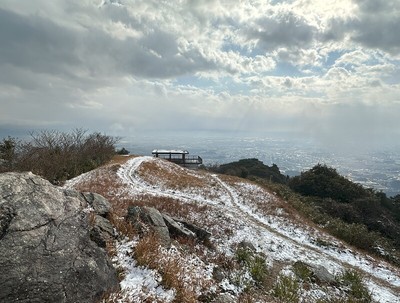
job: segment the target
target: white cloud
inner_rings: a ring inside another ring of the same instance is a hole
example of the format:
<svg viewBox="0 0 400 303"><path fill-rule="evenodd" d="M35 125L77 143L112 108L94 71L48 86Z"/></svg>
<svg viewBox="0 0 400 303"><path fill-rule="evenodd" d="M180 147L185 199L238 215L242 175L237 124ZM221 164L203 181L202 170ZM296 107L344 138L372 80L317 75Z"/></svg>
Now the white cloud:
<svg viewBox="0 0 400 303"><path fill-rule="evenodd" d="M3 0L0 4L0 105L0 124L34 126L42 125L58 127L80 126L117 132L135 129L163 129L167 126L189 129L303 129L308 132L315 124L322 137L344 132L341 125L350 125L354 115L355 131L349 133L353 137L364 131L369 134L373 113L380 113L374 124L378 133L393 132L392 120L399 115L400 43L397 35L399 8L397 1L348 0L332 1L303 0L289 1L207 1L183 0L178 2L127 0L91 0L27 1Z"/></svg>

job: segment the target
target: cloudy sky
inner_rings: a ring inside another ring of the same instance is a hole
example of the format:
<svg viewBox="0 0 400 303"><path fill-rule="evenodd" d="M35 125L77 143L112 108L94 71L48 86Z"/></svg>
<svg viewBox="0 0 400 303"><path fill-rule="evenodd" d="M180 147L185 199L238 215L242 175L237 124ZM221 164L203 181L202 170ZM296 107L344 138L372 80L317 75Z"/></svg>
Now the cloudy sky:
<svg viewBox="0 0 400 303"><path fill-rule="evenodd" d="M298 132L329 141L335 140L369 142L400 141L400 1L396 0L236 0L186 0L172 1L150 0L0 0L0 127L3 131L21 129L69 129L77 127L123 135L146 131L172 129L238 131L246 130Z"/></svg>

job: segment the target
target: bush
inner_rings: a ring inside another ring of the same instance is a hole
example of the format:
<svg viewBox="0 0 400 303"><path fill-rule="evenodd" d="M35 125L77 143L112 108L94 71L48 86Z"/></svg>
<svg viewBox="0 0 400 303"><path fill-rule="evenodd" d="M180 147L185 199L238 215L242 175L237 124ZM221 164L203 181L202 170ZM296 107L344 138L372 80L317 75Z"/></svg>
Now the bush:
<svg viewBox="0 0 400 303"><path fill-rule="evenodd" d="M386 219L367 216L363 217L363 211L358 212L354 205L361 203L362 200L371 200L372 207L376 207L377 203L375 197L369 197L356 200L350 203L340 203L328 198L324 199L316 197L306 197L294 192L286 185L274 183L264 180L258 179L257 182L271 191L277 194L277 196L283 199L305 217L322 226L326 231L350 244L382 257L396 266L400 266L400 252L396 248L400 247L400 238L396 237L396 228L400 228L400 224L393 222L391 215L387 210L383 213ZM393 209L400 208L400 194L399 197L389 199L392 204ZM352 216L363 219L358 223L349 223L344 221ZM317 242L318 245L329 246L329 242ZM378 229L376 224L383 224ZM382 226L387 226L383 230ZM368 223L368 226L362 222Z"/></svg>
<svg viewBox="0 0 400 303"><path fill-rule="evenodd" d="M117 154L122 155L129 155L130 153L128 150L123 147L124 148L119 149L117 152Z"/></svg>
<svg viewBox="0 0 400 303"><path fill-rule="evenodd" d="M239 263L245 266L248 270L250 274L256 285L260 286L264 283L268 275L268 271L266 263L264 258L250 250L246 248L238 248L236 251L236 258Z"/></svg>
<svg viewBox="0 0 400 303"><path fill-rule="evenodd" d="M351 299L355 299L361 303L368 303L372 302L372 298L371 294L363 282L363 278L357 271L353 270L345 270L337 279L341 284L348 288L348 294Z"/></svg>
<svg viewBox="0 0 400 303"><path fill-rule="evenodd" d="M330 198L342 202L349 202L355 199L365 197L370 195L370 192L362 187L361 185L354 183L338 174L336 170L325 165L318 164L308 171L301 173L302 175L291 178L288 185L295 191L307 196L314 196L322 198Z"/></svg>
<svg viewBox="0 0 400 303"><path fill-rule="evenodd" d="M0 172L11 171L15 168L14 167L16 159L17 149L19 145L19 144L18 140L9 136L8 138L4 138L0 144Z"/></svg>
<svg viewBox="0 0 400 303"><path fill-rule="evenodd" d="M305 282L311 282L313 274L312 272L306 264L298 261L299 262L294 263L293 267L293 271L298 278Z"/></svg>
<svg viewBox="0 0 400 303"><path fill-rule="evenodd" d="M285 184L287 183L287 177L280 173L278 166L274 163L271 167L266 165L262 162L257 159L254 158L250 159L243 159L235 162L209 167L210 170L218 173L237 176L243 178L252 178L256 177L272 181L273 182Z"/></svg>
<svg viewBox="0 0 400 303"><path fill-rule="evenodd" d="M344 222L339 219L332 219L325 227L331 234L346 241L346 242L359 248L371 251L376 245L380 236L377 232L370 232L365 225L353 223L349 224Z"/></svg>
<svg viewBox="0 0 400 303"><path fill-rule="evenodd" d="M279 275L278 279L273 288L273 292L272 293L274 297L278 298L280 302L285 303L298 303L300 299L299 292L299 285L295 278L283 275Z"/></svg>
<svg viewBox="0 0 400 303"><path fill-rule="evenodd" d="M267 264L266 266L265 259L259 256L255 256L251 263L249 267L250 273L252 277L256 284L257 285L262 285L265 281L267 277L268 273Z"/></svg>
<svg viewBox="0 0 400 303"><path fill-rule="evenodd" d="M16 140L6 139L0 146L0 150L4 149L8 150L7 156L8 170L23 171L30 171L43 177L55 184L59 183L102 165L111 159L115 153L115 144L119 139L98 133L86 134L86 130L76 129L71 133L67 133L56 131L42 131L38 133L32 132L30 141L22 143Z"/></svg>

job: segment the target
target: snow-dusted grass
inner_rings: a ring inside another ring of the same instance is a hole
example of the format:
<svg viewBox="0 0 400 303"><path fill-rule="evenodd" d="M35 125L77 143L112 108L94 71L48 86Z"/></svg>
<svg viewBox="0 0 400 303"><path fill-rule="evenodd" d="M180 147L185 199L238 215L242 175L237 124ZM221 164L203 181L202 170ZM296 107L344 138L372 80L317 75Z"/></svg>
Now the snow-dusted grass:
<svg viewBox="0 0 400 303"><path fill-rule="evenodd" d="M138 238L130 241L127 238L116 243L116 255L112 260L117 269L124 276L120 283L121 290L117 294L112 294L104 301L109 302L156 302L171 302L175 299L175 294L174 290L168 290L159 285L162 279L160 274L156 271L142 266L138 266L136 261L133 257L133 250L139 240Z"/></svg>
<svg viewBox="0 0 400 303"><path fill-rule="evenodd" d="M244 240L252 243L258 252L264 255L270 272L275 275L269 279L276 280L280 272L275 272L274 268L284 268L283 274L290 272L292 264L297 261L324 266L331 274L336 275L347 269L358 270L365 278L365 282L375 302L399 303L400 275L398 268L352 249L340 241L324 233L314 225L305 223L299 216L272 193L253 183L238 178L214 175L185 169L163 160L149 157L135 157L96 172L92 172L70 182L68 186L91 191L95 188L112 202L116 214L121 217L126 213L127 206L132 204L153 206L159 210L190 221L207 229L212 233L211 241L215 247L215 251L196 243L192 249L182 249L180 244L176 242L173 250L156 250L158 266L149 261L145 262L152 269L154 279L147 283L139 279L135 282L134 275L141 276L137 271L137 263L132 259L132 267L122 266L125 275L120 285L137 284L138 288L131 286L133 295L136 291L144 296L148 294L165 303L175 299L180 287L160 280L164 264L162 260L184 260L174 264L176 271L176 280L182 275L188 278L186 286L191 285L194 294L198 297L207 285L209 291L215 294L228 291L238 302L243 299L264 302L272 302L272 287L268 290L255 288L250 292L245 292L246 286L251 278L248 269L240 267L235 258L236 245ZM339 298L345 294L344 289L313 284L309 285L299 283L300 300L313 303L322 298ZM130 243L131 251L127 253L127 242L122 242L117 245L117 250L126 251L117 253L116 262L122 262L124 254L132 258L132 252L138 242ZM211 274L215 267L222 267L226 274L222 281L216 281ZM129 292L121 289L121 295ZM141 285L146 285L145 290Z"/></svg>

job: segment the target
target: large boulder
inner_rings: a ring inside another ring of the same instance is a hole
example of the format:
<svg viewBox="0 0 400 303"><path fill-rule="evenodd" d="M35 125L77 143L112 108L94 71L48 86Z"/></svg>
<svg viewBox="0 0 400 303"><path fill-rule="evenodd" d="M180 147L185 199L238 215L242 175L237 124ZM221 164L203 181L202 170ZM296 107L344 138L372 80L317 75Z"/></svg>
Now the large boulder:
<svg viewBox="0 0 400 303"><path fill-rule="evenodd" d="M152 230L159 239L161 244L166 247L168 247L171 245L171 241L168 228L164 221L163 217L160 212L156 209L151 207L147 207L130 206L128 209L128 213L126 218L128 222L130 222L139 233L140 234L144 233L144 232L149 225Z"/></svg>
<svg viewBox="0 0 400 303"><path fill-rule="evenodd" d="M110 212L111 208L111 204L102 196L96 193L87 192L83 192L85 193L82 193L83 198L85 199L94 210L96 214L104 217Z"/></svg>
<svg viewBox="0 0 400 303"><path fill-rule="evenodd" d="M173 235L177 237L183 237L196 239L196 234L190 230L185 227L181 223L177 222L171 217L165 214L161 214L167 227L171 235Z"/></svg>
<svg viewBox="0 0 400 303"><path fill-rule="evenodd" d="M178 219L179 218L174 218L175 221L181 223L184 227L193 232L200 241L208 241L211 235L211 233L206 230L195 225L191 223L184 220Z"/></svg>
<svg viewBox="0 0 400 303"><path fill-rule="evenodd" d="M129 206L127 212L126 220L133 225L140 235L144 234L149 230L153 231L157 236L159 238L162 245L168 247L171 245L171 237L183 237L200 240L201 241L208 241L211 235L209 232L191 223L179 219L173 218L166 214L161 213L156 209L151 207Z"/></svg>
<svg viewBox="0 0 400 303"><path fill-rule="evenodd" d="M104 293L118 287L118 281L116 272L109 260L104 249L100 248L90 238L89 232L90 228L89 209L87 202L76 192L55 187L43 179L30 173L6 173L0 175L0 302L94 302L99 300Z"/></svg>

